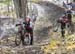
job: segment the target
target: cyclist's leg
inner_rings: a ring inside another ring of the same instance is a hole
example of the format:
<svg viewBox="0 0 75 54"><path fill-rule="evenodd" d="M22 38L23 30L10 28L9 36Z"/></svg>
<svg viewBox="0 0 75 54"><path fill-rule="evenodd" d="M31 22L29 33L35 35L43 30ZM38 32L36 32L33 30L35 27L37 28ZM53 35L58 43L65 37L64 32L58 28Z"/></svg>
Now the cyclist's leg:
<svg viewBox="0 0 75 54"><path fill-rule="evenodd" d="M31 43L30 43L32 46L33 42L33 33L31 36Z"/></svg>
<svg viewBox="0 0 75 54"><path fill-rule="evenodd" d="M65 37L65 28L66 24L62 24L61 27L61 33L62 37Z"/></svg>
<svg viewBox="0 0 75 54"><path fill-rule="evenodd" d="M34 44L33 43L33 31L34 30L30 29L31 40L30 45Z"/></svg>
<svg viewBox="0 0 75 54"><path fill-rule="evenodd" d="M65 30L63 29L62 28L61 33L62 37L65 37Z"/></svg>

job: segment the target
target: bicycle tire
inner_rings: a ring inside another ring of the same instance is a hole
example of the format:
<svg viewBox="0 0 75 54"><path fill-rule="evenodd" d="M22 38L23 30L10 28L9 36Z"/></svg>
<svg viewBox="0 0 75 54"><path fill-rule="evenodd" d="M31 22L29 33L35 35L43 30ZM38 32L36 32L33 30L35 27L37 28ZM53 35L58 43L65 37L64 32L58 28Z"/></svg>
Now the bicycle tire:
<svg viewBox="0 0 75 54"><path fill-rule="evenodd" d="M15 42L16 46L19 46L21 43L21 34L19 33L17 34L16 35Z"/></svg>
<svg viewBox="0 0 75 54"><path fill-rule="evenodd" d="M74 32L74 25L72 23L71 25L69 24L68 30L68 34L73 34Z"/></svg>

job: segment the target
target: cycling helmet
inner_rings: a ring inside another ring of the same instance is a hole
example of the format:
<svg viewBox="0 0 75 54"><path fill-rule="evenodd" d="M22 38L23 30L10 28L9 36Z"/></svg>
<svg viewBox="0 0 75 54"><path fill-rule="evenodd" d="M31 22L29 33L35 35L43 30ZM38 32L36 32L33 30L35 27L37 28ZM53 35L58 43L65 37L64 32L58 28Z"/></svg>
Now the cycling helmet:
<svg viewBox="0 0 75 54"><path fill-rule="evenodd" d="M31 21L30 18L26 18L25 20L26 22L30 22Z"/></svg>

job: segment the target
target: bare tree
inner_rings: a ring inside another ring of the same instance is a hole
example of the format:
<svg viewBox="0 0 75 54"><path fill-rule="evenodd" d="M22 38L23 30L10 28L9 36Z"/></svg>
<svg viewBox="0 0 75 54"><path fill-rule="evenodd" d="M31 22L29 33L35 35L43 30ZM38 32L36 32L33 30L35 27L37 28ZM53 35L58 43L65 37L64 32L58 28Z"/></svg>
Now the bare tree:
<svg viewBox="0 0 75 54"><path fill-rule="evenodd" d="M75 0L72 1L75 2Z"/></svg>
<svg viewBox="0 0 75 54"><path fill-rule="evenodd" d="M21 17L26 18L26 16L28 12L27 4L27 0L13 0L14 2L16 12L17 16L17 17Z"/></svg>

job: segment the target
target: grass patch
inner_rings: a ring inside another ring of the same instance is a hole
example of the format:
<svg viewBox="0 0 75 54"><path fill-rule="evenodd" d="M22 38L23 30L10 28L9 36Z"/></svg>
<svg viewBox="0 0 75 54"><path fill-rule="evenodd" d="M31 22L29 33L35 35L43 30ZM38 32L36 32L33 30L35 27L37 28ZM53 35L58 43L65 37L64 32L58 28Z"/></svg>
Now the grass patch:
<svg viewBox="0 0 75 54"><path fill-rule="evenodd" d="M41 1L42 0L32 0L32 2L37 3Z"/></svg>

